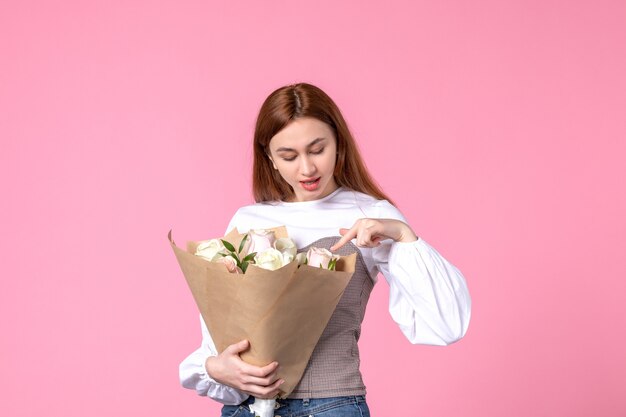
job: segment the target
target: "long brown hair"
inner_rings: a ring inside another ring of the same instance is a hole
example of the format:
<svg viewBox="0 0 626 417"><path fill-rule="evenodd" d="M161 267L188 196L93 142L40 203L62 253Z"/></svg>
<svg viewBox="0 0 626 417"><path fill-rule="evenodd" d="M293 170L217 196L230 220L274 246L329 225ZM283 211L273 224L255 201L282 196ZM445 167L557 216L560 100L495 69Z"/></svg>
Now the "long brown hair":
<svg viewBox="0 0 626 417"><path fill-rule="evenodd" d="M271 93L262 105L257 119L254 137L253 194L256 202L283 200L289 200L295 196L292 188L283 180L278 171L274 169L269 158L269 142L276 134L297 118L310 117L324 122L332 128L337 141L337 158L334 171L335 182L340 186L367 194L378 199L391 201L379 187L368 172L359 152L355 141L338 107L326 93L317 87L306 83L299 83L282 87Z"/></svg>

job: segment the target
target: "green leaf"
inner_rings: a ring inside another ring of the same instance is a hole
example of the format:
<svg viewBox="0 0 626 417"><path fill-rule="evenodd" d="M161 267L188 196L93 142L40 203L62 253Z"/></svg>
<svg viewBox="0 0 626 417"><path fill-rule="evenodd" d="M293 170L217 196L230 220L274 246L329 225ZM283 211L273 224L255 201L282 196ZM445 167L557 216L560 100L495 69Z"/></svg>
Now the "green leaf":
<svg viewBox="0 0 626 417"><path fill-rule="evenodd" d="M238 253L242 253L241 252L243 249L246 241L248 237L248 234L245 234L239 246Z"/></svg>
<svg viewBox="0 0 626 417"><path fill-rule="evenodd" d="M234 253L235 251L235 249L233 245L227 241L223 239L220 239L223 244L229 251Z"/></svg>
<svg viewBox="0 0 626 417"><path fill-rule="evenodd" d="M254 252L250 254L243 258L243 262L248 262L253 260L257 253L258 252Z"/></svg>
<svg viewBox="0 0 626 417"><path fill-rule="evenodd" d="M249 264L247 261L243 261L240 266L241 269L243 273L245 273Z"/></svg>
<svg viewBox="0 0 626 417"><path fill-rule="evenodd" d="M336 270L337 258L333 258L329 263L328 268L330 270Z"/></svg>

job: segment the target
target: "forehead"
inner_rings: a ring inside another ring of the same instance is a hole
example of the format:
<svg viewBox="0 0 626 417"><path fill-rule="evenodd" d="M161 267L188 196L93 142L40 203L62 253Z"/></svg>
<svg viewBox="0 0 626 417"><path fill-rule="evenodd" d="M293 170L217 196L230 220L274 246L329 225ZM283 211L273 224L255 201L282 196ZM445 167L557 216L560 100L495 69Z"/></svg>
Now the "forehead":
<svg viewBox="0 0 626 417"><path fill-rule="evenodd" d="M276 149L280 147L288 147L292 148L299 147L305 147L316 139L321 138L331 139L335 137L332 128L327 124L317 119L316 118L298 118L293 121L275 135L270 141L269 145L271 149Z"/></svg>

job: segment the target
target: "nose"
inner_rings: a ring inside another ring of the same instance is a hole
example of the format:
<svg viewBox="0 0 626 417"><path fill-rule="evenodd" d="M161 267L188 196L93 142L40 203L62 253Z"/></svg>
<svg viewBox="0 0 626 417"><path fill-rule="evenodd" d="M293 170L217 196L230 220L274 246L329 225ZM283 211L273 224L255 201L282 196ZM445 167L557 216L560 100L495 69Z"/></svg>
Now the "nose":
<svg viewBox="0 0 626 417"><path fill-rule="evenodd" d="M316 172L316 168L314 163L308 155L301 158L300 171L301 174L306 177L312 177Z"/></svg>

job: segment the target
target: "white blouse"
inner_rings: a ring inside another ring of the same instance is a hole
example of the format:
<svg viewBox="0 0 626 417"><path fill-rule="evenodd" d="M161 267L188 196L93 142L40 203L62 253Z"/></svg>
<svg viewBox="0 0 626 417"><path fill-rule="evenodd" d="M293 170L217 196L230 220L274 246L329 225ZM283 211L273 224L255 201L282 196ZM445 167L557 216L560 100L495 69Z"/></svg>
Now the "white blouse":
<svg viewBox="0 0 626 417"><path fill-rule="evenodd" d="M421 238L413 242L395 242L386 239L377 248L359 248L371 276L376 280L379 272L385 277L390 287L389 310L392 317L409 341L414 344L447 345L461 339L467 331L471 314L471 301L465 280L461 272ZM378 200L368 195L340 187L331 194L319 200L300 202L281 202L259 203L239 208L227 228L227 232L236 227L240 232L286 225L289 236L299 247L303 247L321 238L339 235L339 228L351 228L359 218L380 218L406 220L399 210L385 200ZM218 355L214 343L201 318L202 344L181 363L179 370L181 384L186 388L195 389L199 395L204 395L224 404L235 405L245 400L249 395L228 386L218 383L209 377L205 368L206 358Z"/></svg>

